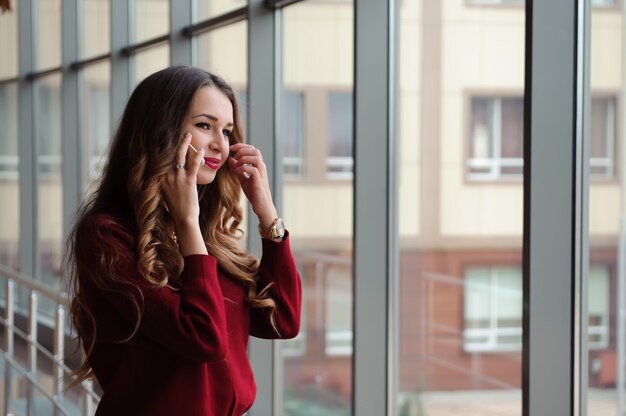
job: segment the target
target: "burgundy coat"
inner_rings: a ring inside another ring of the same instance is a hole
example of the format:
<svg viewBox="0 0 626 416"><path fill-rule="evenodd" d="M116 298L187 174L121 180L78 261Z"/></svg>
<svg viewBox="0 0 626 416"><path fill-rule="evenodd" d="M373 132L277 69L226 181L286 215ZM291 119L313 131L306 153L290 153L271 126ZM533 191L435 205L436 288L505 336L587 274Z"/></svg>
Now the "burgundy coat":
<svg viewBox="0 0 626 416"><path fill-rule="evenodd" d="M247 354L248 335L267 339L295 337L299 330L301 306L301 281L290 249L288 233L281 243L263 239L263 253L259 269L259 288L272 281L271 296L277 303L276 320L280 337L270 325L267 312L258 308L250 308L245 302L244 287L218 268L216 258L210 255L185 256L180 289L152 288L139 277L135 253L135 237L122 227L111 225L105 215L95 215L87 219L81 234L92 236L76 250L78 259L97 268L95 251L104 244L116 251L116 268L117 274L141 285L144 299L143 315L137 333L129 340L122 342L132 330L136 312L132 304L117 292L97 289L86 279L80 279L80 287L89 303L97 323L96 342L89 362L104 392L96 415L241 415L251 407L255 397L256 387Z"/></svg>

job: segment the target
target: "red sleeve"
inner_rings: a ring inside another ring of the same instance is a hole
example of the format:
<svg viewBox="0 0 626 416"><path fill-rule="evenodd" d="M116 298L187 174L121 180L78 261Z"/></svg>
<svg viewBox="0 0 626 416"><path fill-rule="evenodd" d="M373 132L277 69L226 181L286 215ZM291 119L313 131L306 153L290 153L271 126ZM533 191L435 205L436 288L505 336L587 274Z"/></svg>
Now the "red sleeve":
<svg viewBox="0 0 626 416"><path fill-rule="evenodd" d="M271 339L280 338L288 339L297 336L300 328L301 304L301 280L290 248L288 232L281 242L277 242L265 239L262 240L263 253L258 272L259 276L259 290L272 281L273 285L270 290L270 295L276 303L276 323L279 334L272 328L267 310L259 308L251 308L250 334L255 337Z"/></svg>
<svg viewBox="0 0 626 416"><path fill-rule="evenodd" d="M133 237L118 226L106 224L106 232L92 232L92 236L101 235L105 241L101 242L116 251L116 274L140 286L143 296L143 310L140 325L138 330L153 341L172 351L197 361L217 361L225 358L228 347L225 314L221 289L218 282L216 258L208 255L193 255L185 257L180 289L174 290L166 287L155 288L143 279L138 270L133 247ZM114 290L100 290L99 295L133 325L136 318L136 311L131 302L121 295ZM91 253L91 264L95 264L95 252L84 247L80 253ZM86 246L92 245L88 240Z"/></svg>

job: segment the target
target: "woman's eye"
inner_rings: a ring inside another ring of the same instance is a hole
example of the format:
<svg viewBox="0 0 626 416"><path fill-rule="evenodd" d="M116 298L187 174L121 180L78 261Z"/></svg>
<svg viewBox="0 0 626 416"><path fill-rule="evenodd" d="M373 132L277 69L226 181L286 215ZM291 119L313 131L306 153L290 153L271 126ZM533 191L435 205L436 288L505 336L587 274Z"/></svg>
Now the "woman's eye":
<svg viewBox="0 0 626 416"><path fill-rule="evenodd" d="M210 129L210 125L207 123L197 123L196 126L203 129L208 130Z"/></svg>
<svg viewBox="0 0 626 416"><path fill-rule="evenodd" d="M225 137L229 137L230 138L232 134L232 131L228 130L223 130L223 134Z"/></svg>

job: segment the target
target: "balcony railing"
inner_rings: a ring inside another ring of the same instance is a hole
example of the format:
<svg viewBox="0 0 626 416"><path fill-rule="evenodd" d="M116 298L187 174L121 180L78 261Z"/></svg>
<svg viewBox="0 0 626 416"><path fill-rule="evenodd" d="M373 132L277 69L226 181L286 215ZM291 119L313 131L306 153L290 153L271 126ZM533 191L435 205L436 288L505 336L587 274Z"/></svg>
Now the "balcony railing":
<svg viewBox="0 0 626 416"><path fill-rule="evenodd" d="M3 349L2 353L4 401L0 403L0 409L4 415L17 414L92 415L100 398L95 392L92 381L84 381L79 387L65 392L65 382L71 370L65 362L65 341L70 335L70 329L66 324L66 312L68 308L68 299L66 294L57 292L42 284L26 276L20 274L0 264L0 280L4 289L0 301L3 311L3 316L0 320L3 328ZM50 328L53 334L51 346L42 344L37 330L41 328ZM53 319L38 308L40 298L44 298L55 306ZM38 356L49 361L50 366L38 366ZM18 293L26 302L27 306L21 306L17 301ZM16 340L25 347L18 350L15 345ZM51 368L49 374L40 367ZM27 352L24 357L20 352ZM26 324L19 325L20 321Z"/></svg>

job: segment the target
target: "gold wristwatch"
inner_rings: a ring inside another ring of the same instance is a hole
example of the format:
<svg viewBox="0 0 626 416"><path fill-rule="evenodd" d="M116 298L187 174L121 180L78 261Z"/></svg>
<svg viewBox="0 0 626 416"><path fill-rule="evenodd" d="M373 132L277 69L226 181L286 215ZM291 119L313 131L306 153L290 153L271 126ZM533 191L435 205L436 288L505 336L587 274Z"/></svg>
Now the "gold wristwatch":
<svg viewBox="0 0 626 416"><path fill-rule="evenodd" d="M285 233L285 228L283 220L280 218L276 218L268 229L264 229L260 223L258 226L259 232L262 238L269 239L274 239L283 237Z"/></svg>

